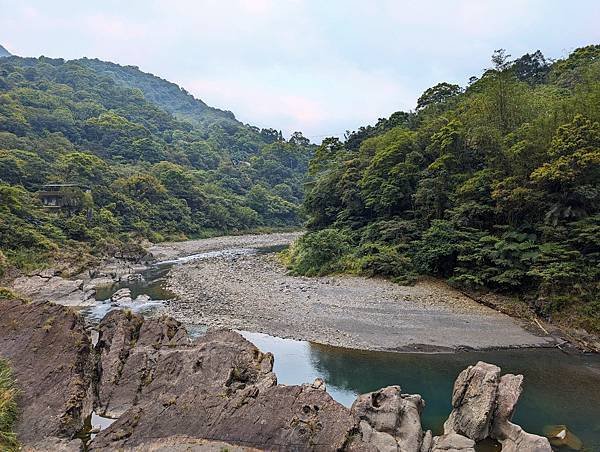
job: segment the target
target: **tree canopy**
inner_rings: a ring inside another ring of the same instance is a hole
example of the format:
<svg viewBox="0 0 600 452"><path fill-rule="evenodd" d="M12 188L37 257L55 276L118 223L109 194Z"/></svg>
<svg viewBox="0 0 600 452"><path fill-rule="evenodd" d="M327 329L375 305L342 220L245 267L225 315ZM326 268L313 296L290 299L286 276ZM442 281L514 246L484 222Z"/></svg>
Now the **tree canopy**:
<svg viewBox="0 0 600 452"><path fill-rule="evenodd" d="M425 91L418 101L415 112L400 112L346 135L346 140L325 139L309 163L310 177L305 202L309 231L289 252L291 270L296 273L315 274L344 271L372 275L385 275L405 284L424 274L448 278L452 284L472 290L492 290L520 297L539 314L549 318L561 318L600 332L600 45L575 50L568 58L551 62L538 51L514 60L503 50L493 52L492 66L465 88L443 82Z"/></svg>
<svg viewBox="0 0 600 452"><path fill-rule="evenodd" d="M107 244L116 244L142 237L152 240L191 237L269 227L299 227L303 219L300 209L308 161L315 147L297 131L288 142L274 129L261 129L238 122L232 113L210 107L174 84L132 67L83 58L71 61L47 58L24 58L11 56L0 59L0 241L0 248L10 261L18 265L30 255L75 242L84 243L100 254ZM42 208L35 194L46 183L78 184L90 190L80 207L51 213Z"/></svg>

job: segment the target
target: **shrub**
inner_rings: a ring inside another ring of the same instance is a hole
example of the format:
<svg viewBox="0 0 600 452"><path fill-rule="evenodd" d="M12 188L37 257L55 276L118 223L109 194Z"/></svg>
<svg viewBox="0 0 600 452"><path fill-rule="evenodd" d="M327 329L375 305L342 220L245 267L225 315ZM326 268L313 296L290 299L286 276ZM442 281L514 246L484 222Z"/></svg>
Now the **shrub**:
<svg viewBox="0 0 600 452"><path fill-rule="evenodd" d="M370 277L377 275L393 278L405 278L413 273L412 261L409 257L399 252L398 247L386 245L374 244L370 243L361 246L358 251L359 256L357 260L360 273Z"/></svg>
<svg viewBox="0 0 600 452"><path fill-rule="evenodd" d="M335 229L324 229L317 232L307 233L291 246L288 255L289 268L293 274L310 276L321 275L341 270L339 262L344 255L350 251L351 247L350 238L346 232Z"/></svg>

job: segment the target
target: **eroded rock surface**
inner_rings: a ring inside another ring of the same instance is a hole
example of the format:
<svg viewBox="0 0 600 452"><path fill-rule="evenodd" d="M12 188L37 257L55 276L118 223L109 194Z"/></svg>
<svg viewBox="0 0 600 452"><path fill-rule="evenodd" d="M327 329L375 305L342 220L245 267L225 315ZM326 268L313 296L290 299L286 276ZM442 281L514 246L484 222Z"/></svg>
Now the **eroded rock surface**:
<svg viewBox="0 0 600 452"><path fill-rule="evenodd" d="M235 332L223 331L210 333L191 343L179 335L181 330L177 322L165 328L164 321L144 321L139 317L114 311L100 325L100 337L97 347L101 354L100 405L114 412L130 407L108 429L101 432L90 445L90 450L141 447L150 440L181 435L191 438L217 440L248 447L294 450L320 449L325 450L341 450L357 427L357 421L350 411L332 399L327 392L312 385L292 386L276 385L276 378L272 371L273 359L271 354L262 352Z"/></svg>
<svg viewBox="0 0 600 452"><path fill-rule="evenodd" d="M218 451L290 450L400 452L474 452L475 441L491 437L501 442L504 452L550 452L550 445L545 438L527 433L510 421L522 389L522 375L500 375L500 367L481 362L464 370L457 378L452 396L453 411L445 424L444 435L433 438L430 431L423 433L420 418L425 403L419 395L402 394L400 386L390 386L358 397L350 410L334 401L325 389L325 383L319 379L310 384L289 386L277 385L271 353L263 353L237 333L226 330L211 332L192 342L180 323L170 318L148 319L125 311L112 311L100 322L96 350L92 349L81 318L67 308L49 303L26 304L19 301L0 301L0 356L10 360L22 394L19 403L21 414L17 427L18 436L26 451L77 451L83 443L75 438L94 405L97 413L119 418L87 445L91 451L131 450L136 451Z"/></svg>
<svg viewBox="0 0 600 452"><path fill-rule="evenodd" d="M95 294L95 290L90 290L84 291L84 281L80 279L71 280L55 275L53 271L47 270L31 276L24 276L17 278L13 281L12 288L15 292L35 302L52 302L68 306L75 306L80 305L93 298Z"/></svg>
<svg viewBox="0 0 600 452"><path fill-rule="evenodd" d="M423 440L423 432L421 427L420 416L425 404L420 395L414 395L402 394L400 386L390 386L368 394L360 395L353 404L351 410L361 421L360 426L363 441L375 444L380 451L419 451Z"/></svg>
<svg viewBox="0 0 600 452"><path fill-rule="evenodd" d="M96 346L99 355L98 376L98 402L96 410L101 416L118 417L134 404L157 384L164 385L172 383L171 375L159 373L165 369L161 367L169 349L163 347L186 346L190 343L186 332L179 323L169 318L144 320L139 316L116 309L110 313L100 322L98 342Z"/></svg>
<svg viewBox="0 0 600 452"><path fill-rule="evenodd" d="M489 437L498 440L502 445L503 452L551 452L551 446L546 438L524 432L522 428L510 422L516 405L522 390L523 375L506 374L500 378L501 369L497 366L480 361L474 366L470 366L460 373L455 383L452 398L453 409L448 419L444 425L444 431L446 435L457 433L465 436L475 441L479 441Z"/></svg>
<svg viewBox="0 0 600 452"><path fill-rule="evenodd" d="M0 356L9 360L20 391L18 402L20 414L15 428L19 441L26 446L43 441L47 443L54 437L71 438L82 428L85 418L91 413L93 401L91 386L93 373L90 339L85 331L82 319L68 308L50 303L24 303L14 300L1 300L0 305Z"/></svg>
<svg viewBox="0 0 600 452"><path fill-rule="evenodd" d="M431 452L475 452L475 441L456 433L450 433L440 436L434 437Z"/></svg>

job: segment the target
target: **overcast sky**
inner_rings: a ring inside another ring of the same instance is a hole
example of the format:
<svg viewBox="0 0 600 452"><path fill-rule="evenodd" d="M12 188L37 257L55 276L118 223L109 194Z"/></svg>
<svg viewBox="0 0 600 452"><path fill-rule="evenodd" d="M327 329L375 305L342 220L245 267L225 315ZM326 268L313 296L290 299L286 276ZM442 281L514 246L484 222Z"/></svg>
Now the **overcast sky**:
<svg viewBox="0 0 600 452"><path fill-rule="evenodd" d="M23 56L46 56L70 59L84 56L132 65L179 84L210 105L231 110L243 122L282 130L285 135L299 129L317 143L325 135L339 135L399 110L413 109L420 94L427 88L441 81L454 82L464 86L471 75L480 75L494 49L504 48L515 57L539 49L548 57L563 57L576 47L600 42L600 0L440 0L436 1L338 0L273 0L37 1L0 0L0 43L12 53Z"/></svg>

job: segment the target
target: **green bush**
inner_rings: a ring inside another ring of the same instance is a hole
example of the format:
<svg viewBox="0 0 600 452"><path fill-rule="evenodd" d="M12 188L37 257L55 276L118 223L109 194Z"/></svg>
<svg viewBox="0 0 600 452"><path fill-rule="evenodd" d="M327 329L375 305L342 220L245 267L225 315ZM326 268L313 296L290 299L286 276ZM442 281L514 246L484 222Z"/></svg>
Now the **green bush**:
<svg viewBox="0 0 600 452"><path fill-rule="evenodd" d="M349 236L345 232L335 229L326 229L316 232L307 233L291 246L288 252L291 274L311 276L321 275L342 270L340 266L340 259L351 250L351 244Z"/></svg>
<svg viewBox="0 0 600 452"><path fill-rule="evenodd" d="M398 247L387 245L370 243L364 244L357 250L357 258L358 268L361 274L372 277L373 276L379 275L391 278L405 278L413 273L413 268L411 258L399 252Z"/></svg>

